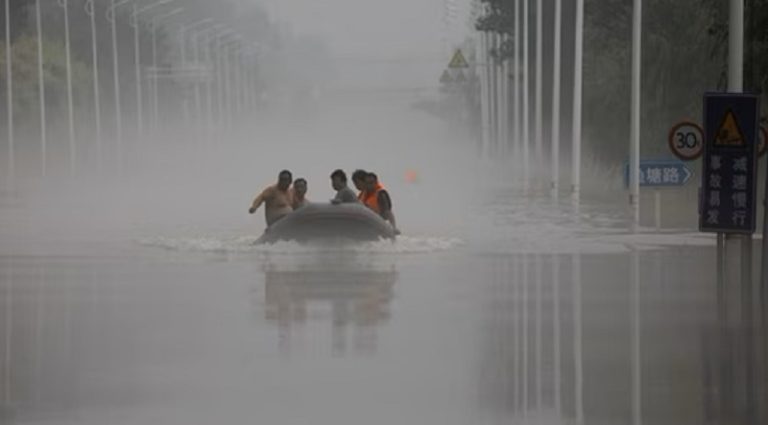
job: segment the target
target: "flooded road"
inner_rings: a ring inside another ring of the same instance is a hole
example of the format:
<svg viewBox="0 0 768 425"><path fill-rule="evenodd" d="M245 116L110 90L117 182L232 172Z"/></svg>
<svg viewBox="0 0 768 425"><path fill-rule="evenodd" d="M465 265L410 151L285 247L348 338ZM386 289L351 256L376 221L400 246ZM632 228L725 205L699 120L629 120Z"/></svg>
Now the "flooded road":
<svg viewBox="0 0 768 425"><path fill-rule="evenodd" d="M4 424L181 424L198 423L331 424L650 424L737 424L764 414L765 357L755 355L746 376L747 341L765 343L745 336L743 329L718 327L714 239L693 233L628 234L621 206L585 202L580 209L510 186L477 203L469 224L454 210L431 222L416 201L429 205L441 195L437 182L427 194L393 181L405 235L396 242L311 246L283 243L261 248L251 245L259 233L242 217L250 195L210 192L214 200L234 200L238 211L192 221L193 212L183 210L169 219L172 202L160 203L120 221L87 223L97 230L74 237L66 225L78 227L92 215L63 207L56 223L35 208L3 209L0 249L0 422ZM430 148L413 155L429 159ZM187 197L190 189L181 188L177 198ZM377 165L383 168L387 157L378 157Z"/></svg>

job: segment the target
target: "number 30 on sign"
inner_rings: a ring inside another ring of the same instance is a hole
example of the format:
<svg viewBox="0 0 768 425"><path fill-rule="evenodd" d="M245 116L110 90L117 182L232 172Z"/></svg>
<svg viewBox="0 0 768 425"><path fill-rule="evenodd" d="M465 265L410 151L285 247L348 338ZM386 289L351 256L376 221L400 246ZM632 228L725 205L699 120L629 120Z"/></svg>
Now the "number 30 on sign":
<svg viewBox="0 0 768 425"><path fill-rule="evenodd" d="M698 159L703 154L703 140L704 142L703 130L698 124L691 122L685 121L675 125L670 131L668 140L670 149L675 156L684 161L690 161Z"/></svg>

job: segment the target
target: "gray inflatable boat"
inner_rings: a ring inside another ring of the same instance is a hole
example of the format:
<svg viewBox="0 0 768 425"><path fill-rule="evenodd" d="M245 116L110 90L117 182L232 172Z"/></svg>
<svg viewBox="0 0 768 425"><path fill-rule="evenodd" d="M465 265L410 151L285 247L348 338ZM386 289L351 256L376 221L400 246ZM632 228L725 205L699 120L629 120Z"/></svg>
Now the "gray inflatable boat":
<svg viewBox="0 0 768 425"><path fill-rule="evenodd" d="M307 205L289 214L266 229L264 233L256 242L257 244L272 243L279 241L294 241L303 242L319 240L340 239L359 241L373 241L381 239L395 239L395 233L391 225L376 214L361 204L318 204Z"/></svg>

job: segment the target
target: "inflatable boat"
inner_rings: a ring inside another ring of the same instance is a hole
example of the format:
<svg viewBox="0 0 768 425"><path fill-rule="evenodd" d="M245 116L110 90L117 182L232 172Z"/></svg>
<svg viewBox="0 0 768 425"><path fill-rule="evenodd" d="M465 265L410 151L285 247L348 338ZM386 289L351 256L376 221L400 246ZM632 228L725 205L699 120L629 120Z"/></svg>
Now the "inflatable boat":
<svg viewBox="0 0 768 425"><path fill-rule="evenodd" d="M294 241L303 242L319 240L340 239L359 241L373 241L381 239L395 239L395 233L391 225L376 214L361 204L321 204L309 204L287 215L265 230L264 234L256 241L257 244L270 243L281 241Z"/></svg>

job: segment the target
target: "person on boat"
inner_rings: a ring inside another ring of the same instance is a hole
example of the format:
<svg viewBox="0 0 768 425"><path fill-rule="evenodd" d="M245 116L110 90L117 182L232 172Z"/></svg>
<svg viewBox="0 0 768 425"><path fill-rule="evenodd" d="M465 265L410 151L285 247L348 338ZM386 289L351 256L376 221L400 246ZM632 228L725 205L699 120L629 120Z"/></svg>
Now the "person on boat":
<svg viewBox="0 0 768 425"><path fill-rule="evenodd" d="M293 187L291 191L291 205L294 211L304 206L310 202L306 197L306 193L308 189L308 185L306 179L302 178L297 178L293 183Z"/></svg>
<svg viewBox="0 0 768 425"><path fill-rule="evenodd" d="M357 197L352 189L348 187L347 176L343 170L337 169L330 176L333 189L337 191L336 197L330 201L334 204L351 203L355 203L359 202Z"/></svg>
<svg viewBox="0 0 768 425"><path fill-rule="evenodd" d="M292 195L290 189L292 181L292 176L291 171L284 170L279 173L277 184L265 188L254 200L249 210L249 214L254 214L261 205L265 203L265 218L268 227L277 221L293 211L292 204Z"/></svg>
<svg viewBox="0 0 768 425"><path fill-rule="evenodd" d="M368 173L367 171L361 169L357 169L352 175L352 180L355 187L359 192L357 196L360 202L364 202L365 196L366 180Z"/></svg>
<svg viewBox="0 0 768 425"><path fill-rule="evenodd" d="M395 217L392 208L392 203L391 198L385 188L378 180L378 176L371 172L366 175L366 183L364 199L364 204L369 208L381 216L382 218L390 223L396 234L401 234L397 227Z"/></svg>

